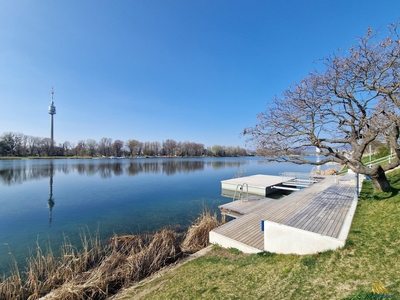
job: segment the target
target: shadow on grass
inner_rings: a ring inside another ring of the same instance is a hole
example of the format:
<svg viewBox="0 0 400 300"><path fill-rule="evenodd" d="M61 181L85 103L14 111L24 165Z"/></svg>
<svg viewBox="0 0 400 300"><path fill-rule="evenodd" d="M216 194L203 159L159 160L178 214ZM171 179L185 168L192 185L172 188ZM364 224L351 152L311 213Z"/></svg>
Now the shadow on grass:
<svg viewBox="0 0 400 300"><path fill-rule="evenodd" d="M391 191L387 192L375 192L374 189L373 185L371 181L364 181L362 191L360 192L359 199L362 200L373 200L378 201L385 200L391 198L393 198L399 195L399 188L393 186L398 186L400 183L400 179L396 181L397 185L392 182L390 183L392 184Z"/></svg>
<svg viewBox="0 0 400 300"><path fill-rule="evenodd" d="M276 256L276 253L274 253L266 251L262 251L262 252L257 253L257 256L266 257L272 257Z"/></svg>
<svg viewBox="0 0 400 300"><path fill-rule="evenodd" d="M310 270L310 269L314 269L316 267L317 257L315 254L314 256L306 257L303 258L299 261Z"/></svg>

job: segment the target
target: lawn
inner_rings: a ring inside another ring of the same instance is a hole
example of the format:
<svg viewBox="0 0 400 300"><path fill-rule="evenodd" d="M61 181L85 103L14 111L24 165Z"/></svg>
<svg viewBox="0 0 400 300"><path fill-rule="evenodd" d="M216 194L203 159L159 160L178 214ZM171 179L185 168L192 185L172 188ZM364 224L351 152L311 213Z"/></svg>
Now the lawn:
<svg viewBox="0 0 400 300"><path fill-rule="evenodd" d="M350 232L345 246L341 249L306 256L265 253L248 255L240 253L237 249L223 249L216 246L206 255L191 261L155 279L139 285L120 295L117 299L259 299L400 299L400 194L400 171L395 171L387 175L394 189L392 193L384 193L374 194L370 181L364 183ZM385 295L372 293L372 287L379 280L389 293Z"/></svg>

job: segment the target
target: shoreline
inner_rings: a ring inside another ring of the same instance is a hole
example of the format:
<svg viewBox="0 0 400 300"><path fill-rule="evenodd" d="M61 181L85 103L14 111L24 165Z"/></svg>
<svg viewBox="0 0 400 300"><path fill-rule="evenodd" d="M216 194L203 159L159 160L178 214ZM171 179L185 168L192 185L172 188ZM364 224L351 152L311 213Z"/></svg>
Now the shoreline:
<svg viewBox="0 0 400 300"><path fill-rule="evenodd" d="M1 278L4 280L0 283L0 299L13 299L26 296L43 299L64 299L73 296L90 294L103 300L118 294L127 287L132 287L146 279L151 278L162 270L174 268L205 254L209 249L208 232L214 228L220 225L216 215L205 209L189 227L183 236L171 229L164 228L151 235L134 235L114 236L105 244L100 241L98 234L85 236L82 241L86 241L81 251L77 251L73 245L66 245L62 256L55 256L51 250L47 252L38 247L37 252L32 254L28 259L28 269L24 272L17 268L11 270L10 276ZM23 274L30 274L26 278Z"/></svg>

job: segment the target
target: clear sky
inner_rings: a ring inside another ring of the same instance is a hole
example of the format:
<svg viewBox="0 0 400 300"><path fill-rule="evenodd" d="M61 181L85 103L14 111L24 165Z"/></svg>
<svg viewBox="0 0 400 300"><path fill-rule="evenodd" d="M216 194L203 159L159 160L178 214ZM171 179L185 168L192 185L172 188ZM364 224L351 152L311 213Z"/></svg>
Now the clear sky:
<svg viewBox="0 0 400 300"><path fill-rule="evenodd" d="M245 139L239 136L243 129L256 123L256 115L265 109L265 104L290 86L304 77L318 65L320 59L333 53L337 48L348 49L370 26L376 30L385 31L388 24L400 19L400 0L270 0L256 1L214 0L84 0L1 0L0 5L0 134L11 131L41 137L50 137L50 116L48 112L53 86L56 109L54 134L57 144L67 141L76 144L79 140L94 139L98 141L103 137L126 141L130 139L161 142L170 139L202 143L206 146L220 145L246 147Z"/></svg>

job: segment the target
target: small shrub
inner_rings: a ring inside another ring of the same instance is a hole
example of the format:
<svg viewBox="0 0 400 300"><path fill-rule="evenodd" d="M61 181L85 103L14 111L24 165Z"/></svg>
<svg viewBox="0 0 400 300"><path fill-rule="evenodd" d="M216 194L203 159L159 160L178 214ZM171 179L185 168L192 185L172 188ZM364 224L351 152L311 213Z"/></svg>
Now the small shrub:
<svg viewBox="0 0 400 300"><path fill-rule="evenodd" d="M242 254L242 251L241 251L236 248L232 248L234 247L230 248L229 247L229 251L232 255L233 254L237 255Z"/></svg>
<svg viewBox="0 0 400 300"><path fill-rule="evenodd" d="M214 251L218 251L224 249L224 248L217 244L212 244L212 248L210 248Z"/></svg>
<svg viewBox="0 0 400 300"><path fill-rule="evenodd" d="M276 253L268 252L269 251L265 251L257 253L258 256L267 257L272 257L276 255Z"/></svg>
<svg viewBox="0 0 400 300"><path fill-rule="evenodd" d="M350 238L347 238L346 241L344 248L345 249L349 249L354 247L355 245L354 241Z"/></svg>
<svg viewBox="0 0 400 300"><path fill-rule="evenodd" d="M301 259L301 263L309 269L314 269L316 265L316 260L317 260L316 256L313 256L309 257L305 257Z"/></svg>

